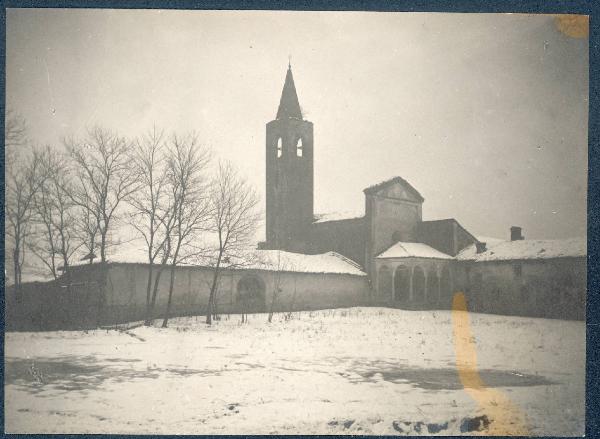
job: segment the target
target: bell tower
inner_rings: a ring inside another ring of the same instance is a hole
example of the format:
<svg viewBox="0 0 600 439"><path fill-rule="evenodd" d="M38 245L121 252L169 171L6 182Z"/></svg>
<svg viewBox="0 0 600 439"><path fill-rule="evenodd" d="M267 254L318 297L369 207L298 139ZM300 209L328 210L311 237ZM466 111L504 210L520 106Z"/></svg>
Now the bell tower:
<svg viewBox="0 0 600 439"><path fill-rule="evenodd" d="M290 64L288 68L276 118L266 124L266 248L294 251L304 251L313 217L313 123L303 119Z"/></svg>

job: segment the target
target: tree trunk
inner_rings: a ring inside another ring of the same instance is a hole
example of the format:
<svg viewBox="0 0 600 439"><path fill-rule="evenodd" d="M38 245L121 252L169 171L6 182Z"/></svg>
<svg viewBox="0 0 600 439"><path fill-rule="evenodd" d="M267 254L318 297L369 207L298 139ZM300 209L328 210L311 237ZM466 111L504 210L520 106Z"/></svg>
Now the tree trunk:
<svg viewBox="0 0 600 439"><path fill-rule="evenodd" d="M147 326L151 326L153 319L153 313L155 306L156 300L158 293L158 289L161 275L165 267L165 263L162 263L156 275L154 282L154 286L151 300L149 309L147 310L147 314L145 324Z"/></svg>
<svg viewBox="0 0 600 439"><path fill-rule="evenodd" d="M101 246L100 250L101 256L101 262L104 263L106 262L106 231L103 231L101 234Z"/></svg>
<svg viewBox="0 0 600 439"><path fill-rule="evenodd" d="M175 268L176 264L174 263L171 265L170 276L169 294L168 297L167 306L164 318L162 325L163 328L167 328L171 307L173 290L174 286Z"/></svg>
<svg viewBox="0 0 600 439"><path fill-rule="evenodd" d="M146 292L147 294L146 299L146 321L148 321L148 319L151 313L150 304L151 298L152 284L153 268L154 264L150 261L149 267L149 271L147 281L147 285Z"/></svg>
<svg viewBox="0 0 600 439"><path fill-rule="evenodd" d="M97 313L97 327L101 326L108 323L104 321L104 317L106 301L106 288L108 272L108 268L106 264L102 263L100 265L98 283L97 281L99 291L98 298L99 299Z"/></svg>
<svg viewBox="0 0 600 439"><path fill-rule="evenodd" d="M274 306L275 303L276 293L274 290L273 294L270 308L268 316L268 323L270 323L272 322Z"/></svg>
<svg viewBox="0 0 600 439"><path fill-rule="evenodd" d="M19 270L19 252L20 254L18 242L17 244L16 242L15 247L13 254L14 277L15 296L17 298L15 299L20 300L20 293Z"/></svg>
<svg viewBox="0 0 600 439"><path fill-rule="evenodd" d="M206 324L211 325L212 323L212 318L214 307L214 300L215 292L219 274L219 269L221 257L220 253L214 271L213 279L208 303L207 315Z"/></svg>

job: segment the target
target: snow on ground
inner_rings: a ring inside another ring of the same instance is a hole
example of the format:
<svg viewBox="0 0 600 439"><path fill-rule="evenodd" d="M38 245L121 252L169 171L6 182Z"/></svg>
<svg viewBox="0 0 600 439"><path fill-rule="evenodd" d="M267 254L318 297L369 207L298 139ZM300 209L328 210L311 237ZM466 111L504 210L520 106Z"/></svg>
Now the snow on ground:
<svg viewBox="0 0 600 439"><path fill-rule="evenodd" d="M104 330L81 332L7 333L5 339L5 430L10 433L146 433L203 434L459 434L467 419L485 415L463 388L456 372L450 311L409 311L381 308L352 308L295 313L289 321L280 313L269 325L264 314L251 315L249 324L241 325L239 315L227 316L212 327L204 326L202 317L174 319L168 329L140 327L126 331ZM502 392L525 413L527 426L531 435L580 435L584 434L585 324L581 322L471 314L471 320L482 381Z"/></svg>

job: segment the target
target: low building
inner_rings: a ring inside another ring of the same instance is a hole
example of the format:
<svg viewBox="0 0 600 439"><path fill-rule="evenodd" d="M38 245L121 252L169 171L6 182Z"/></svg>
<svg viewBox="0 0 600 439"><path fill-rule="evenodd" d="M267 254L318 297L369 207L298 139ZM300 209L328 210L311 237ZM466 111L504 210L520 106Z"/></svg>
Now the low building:
<svg viewBox="0 0 600 439"><path fill-rule="evenodd" d="M585 239L544 240L524 240L520 228L513 227L512 239L508 241L495 239L481 240L466 247L454 257L422 243L398 242L376 257L375 286L374 298L376 303L407 309L451 309L453 295L458 292L466 294L469 311L500 314L571 319L585 319L587 252Z"/></svg>
<svg viewBox="0 0 600 439"><path fill-rule="evenodd" d="M587 260L586 239L545 240L514 240L489 243L482 242L468 247L457 255L453 270L453 275L456 288L465 292L471 311L491 313L574 319L585 319Z"/></svg>
<svg viewBox="0 0 600 439"><path fill-rule="evenodd" d="M366 275L357 264L334 252L316 255L306 255L274 250L253 250L234 261L228 260L220 272L216 298L218 313L260 312L275 311L292 311L366 305L368 301L369 284ZM83 263L70 267L60 281L28 285L19 303L11 298L6 302L10 309L7 327L20 330L61 329L102 326L146 319L147 285L150 266L146 263L143 249L124 250L109 257L108 263ZM215 269L209 265L180 264L175 268L170 316L205 315ZM159 319L165 315L170 281L170 267L166 267L162 272L158 286L154 317ZM160 268L153 266L153 280Z"/></svg>

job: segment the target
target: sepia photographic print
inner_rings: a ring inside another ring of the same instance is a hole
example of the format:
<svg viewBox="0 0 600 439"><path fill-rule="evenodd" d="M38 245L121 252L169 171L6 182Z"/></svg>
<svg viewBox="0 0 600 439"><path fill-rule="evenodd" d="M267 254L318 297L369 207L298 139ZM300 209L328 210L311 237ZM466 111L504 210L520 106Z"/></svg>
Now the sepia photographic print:
<svg viewBox="0 0 600 439"><path fill-rule="evenodd" d="M6 433L196 434L473 435L580 436L585 435L589 37L587 15L444 13L11 8L6 10L4 420Z"/></svg>

